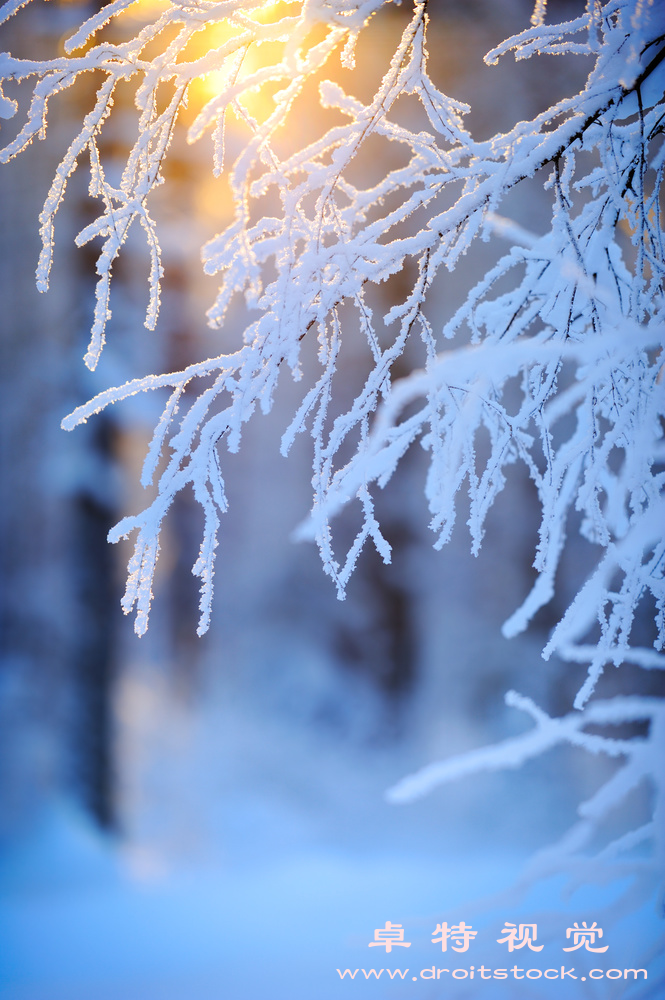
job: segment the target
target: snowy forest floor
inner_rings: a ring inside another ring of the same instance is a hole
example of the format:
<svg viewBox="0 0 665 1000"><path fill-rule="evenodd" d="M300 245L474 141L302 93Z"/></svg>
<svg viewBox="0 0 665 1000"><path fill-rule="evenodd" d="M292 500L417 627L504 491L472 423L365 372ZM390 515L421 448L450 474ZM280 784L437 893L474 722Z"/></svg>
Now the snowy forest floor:
<svg viewBox="0 0 665 1000"><path fill-rule="evenodd" d="M283 789L260 799L241 789L226 797L216 821L226 829L224 848L169 852L113 846L69 802L52 801L29 837L6 852L0 872L0 996L5 1000L335 1000L342 997L495 998L575 997L605 999L657 996L659 922L653 897L605 930L608 953L564 952L566 929L575 921L602 918L626 889L626 884L582 889L562 903L560 878L540 885L519 902L499 898L516 878L529 852L508 849L502 836L493 850L491 824L465 849L445 828L442 803L400 811L384 803L366 777L350 787L351 804L344 823L343 809L298 808ZM470 923L478 934L466 953L443 952L430 939L441 920ZM505 921L537 923L543 951L509 951L499 939ZM477 978L481 965L486 969L570 970L565 980ZM367 948L375 932L389 921L402 924L410 948ZM581 979L590 969L617 970L647 968L649 981L599 980ZM383 969L408 971L403 978L366 978L363 973ZM448 967L447 983L420 978L433 968ZM452 970L467 970L468 977L451 979ZM352 980L336 971L359 970ZM520 780L522 796L529 797L528 786ZM359 801L363 784L369 801ZM494 896L487 906L476 902Z"/></svg>

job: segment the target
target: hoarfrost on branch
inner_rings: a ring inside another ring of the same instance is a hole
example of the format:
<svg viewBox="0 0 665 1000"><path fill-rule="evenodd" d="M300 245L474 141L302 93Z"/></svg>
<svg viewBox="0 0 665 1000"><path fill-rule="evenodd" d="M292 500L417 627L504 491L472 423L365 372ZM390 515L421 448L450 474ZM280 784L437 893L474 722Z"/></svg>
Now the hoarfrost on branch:
<svg viewBox="0 0 665 1000"><path fill-rule="evenodd" d="M524 737L462 759L433 766L397 787L392 796L404 799L479 767L514 766L561 740L627 759L624 769L582 809L582 822L563 849L574 854L589 838L591 826L647 772L641 740L619 741L586 733L585 725L639 719L651 722L650 746L662 738L662 708L656 700L623 698L586 705L607 665L662 669L665 628L663 464L663 250L661 186L663 171L665 13L655 0L590 0L571 21L548 23L546 3L537 3L530 26L488 53L485 62L569 53L587 57L590 68L584 88L531 119L480 142L464 127L468 107L440 92L427 74L427 3L418 1L375 94L365 102L325 75L352 69L358 36L373 29L385 0L161 2L154 17L131 0L115 0L81 25L65 44L65 55L43 62L0 56L1 80L32 85L32 98L21 130L1 151L6 162L44 134L49 101L87 73L96 81L96 100L56 172L40 218L43 247L36 278L45 290L52 260L54 220L70 177L85 154L90 164L90 195L104 206L99 217L78 234L79 245L101 236L95 316L85 363L94 369L104 345L113 265L134 222L144 230L151 266L146 327L157 324L162 272L157 226L147 206L193 84L216 72L220 87L189 120L188 141L213 132L213 173L228 172L234 207L232 222L202 250L205 272L221 275L218 295L207 316L219 328L235 295L255 312L237 349L170 374L142 378L103 392L63 420L67 429L137 392L167 388L170 394L145 460L143 483L159 474L157 496L145 510L120 521L110 539L137 534L123 607L136 610L136 632L146 631L161 524L177 492L191 486L206 518L195 574L201 578L201 633L209 626L219 516L227 507L221 466L224 449L239 449L244 426L256 410L270 411L277 382L285 368L300 380L304 345L316 340L319 368L281 440L284 454L301 432L313 438L313 507L299 535L315 539L340 598L366 541L388 562L391 552L375 513L373 497L416 441L429 453L426 493L438 547L450 539L460 492L469 493L472 550L480 547L487 512L504 485L508 465L523 461L536 488L542 511L532 591L503 627L509 637L523 630L553 595L557 570L573 515L598 551L597 566L558 623L543 653L589 666L572 715L555 721L515 694L511 702L532 714L537 728ZM461 308L444 325L428 312L428 294L439 268L452 269L476 240L505 240L506 251L477 282ZM99 149L99 136L113 110L114 90L127 79L136 84L137 133L120 180L112 185ZM528 232L500 214L505 194L534 178L550 193L551 223L541 235ZM337 113L336 123L285 152L282 139L307 88L316 86L321 109ZM364 384L350 405L339 405L337 363L345 337L364 337L369 361ZM355 168L371 137L380 137L403 154L364 187ZM409 266L415 277L411 288L384 316L375 316L369 293ZM361 509L362 525L346 552L334 547L332 521L341 508L356 501ZM653 649L634 644L630 638L638 605L651 602L658 627ZM226 123L230 114L246 129L246 143L232 165L225 165ZM429 125L416 132L394 110L405 94L417 99ZM420 342L424 367L397 378L395 365L410 341ZM605 850L607 858L656 835L655 821ZM0 114L10 119L18 104L0 91ZM30 0L7 0L0 19L5 20ZM264 95L258 116L247 96ZM277 208L272 217L260 210L266 198ZM247 56L269 51L263 63Z"/></svg>

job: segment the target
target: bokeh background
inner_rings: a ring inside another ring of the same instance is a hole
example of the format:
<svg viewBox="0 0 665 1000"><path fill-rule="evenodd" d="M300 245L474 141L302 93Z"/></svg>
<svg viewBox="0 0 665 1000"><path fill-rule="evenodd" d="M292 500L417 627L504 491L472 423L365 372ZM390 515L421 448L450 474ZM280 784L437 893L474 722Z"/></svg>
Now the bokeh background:
<svg viewBox="0 0 665 1000"><path fill-rule="evenodd" d="M557 840L575 820L575 809L617 766L569 749L556 751L516 772L482 775L407 806L388 805L383 794L392 783L426 763L515 735L530 724L502 700L509 688L532 697L553 715L568 711L583 669L541 660L540 651L595 555L572 529L557 596L524 637L504 641L499 628L530 589L539 511L526 473L518 467L490 516L483 552L471 557L463 502L452 542L435 553L423 491L425 456L415 448L377 502L394 557L389 567L369 550L361 558L345 602L339 602L313 548L289 537L310 508L310 453L302 437L287 460L279 456L279 439L301 395L287 379L269 416L252 418L240 454L224 456L230 504L220 538L213 624L204 639L197 639L198 593L192 570L202 524L195 503L179 497L166 522L149 633L138 640L119 608L129 547L106 544L108 529L142 503L139 470L161 403L157 397L133 398L67 435L59 426L62 416L101 389L139 375L178 368L234 343L241 333L239 317L220 333L204 325L216 286L200 274L199 247L228 222L229 198L210 174L210 146L176 137L155 211L162 224L165 274L163 312L156 334L143 329L147 265L140 233L130 239L117 264L108 346L95 374L82 366L94 301L94 248L75 249L73 237L91 218L85 164L72 178L56 225L58 248L48 295L37 295L38 215L56 166L92 96L85 82L54 105L47 140L0 170L0 325L2 329L2 656L0 670L0 996L13 1000L307 1000L357 994L447 996L441 983L340 981L336 968L440 965L430 938L441 919L472 922L480 936L458 965L507 965L506 948L495 943L505 920L538 921L550 957L529 956L533 967L560 966L566 927L612 902L621 887L586 890L563 902L556 879L519 901L479 905L477 901L508 889L533 851ZM567 59L485 68L482 54L529 21L527 0L431 3L431 74L443 91L472 104L471 126L480 138L527 118L580 85L585 67ZM3 47L34 58L50 57L91 5L36 1L5 27ZM645 965L657 929L653 909L626 917L607 938L619 965ZM380 77L409 13L393 5L382 11L359 56L360 72ZM440 328L496 250L485 246L438 284L430 312ZM459 981L454 996L550 996L580 985ZM549 206L537 185L506 206L517 221L536 230L547 224ZM132 112L130 92L105 130L102 154L121 163ZM386 920L403 924L412 950L380 959L366 946ZM601 694L633 690L638 679L626 673L604 679ZM622 980L579 993L586 997L633 995ZM642 789L616 827L632 825L649 804ZM352 349L346 359L350 386L356 374ZM231 154L243 137L230 131Z"/></svg>

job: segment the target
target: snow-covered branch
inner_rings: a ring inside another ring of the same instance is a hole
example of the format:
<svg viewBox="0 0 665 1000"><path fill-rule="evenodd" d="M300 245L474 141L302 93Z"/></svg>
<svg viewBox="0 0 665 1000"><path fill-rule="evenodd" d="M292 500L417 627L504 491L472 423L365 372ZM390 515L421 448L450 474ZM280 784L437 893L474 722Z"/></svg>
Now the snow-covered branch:
<svg viewBox="0 0 665 1000"><path fill-rule="evenodd" d="M551 718L529 699L508 691L505 703L529 714L535 725L525 733L497 744L426 766L418 772L403 779L387 792L388 802L407 803L428 794L435 788L478 773L520 768L528 761L561 746L577 747L591 754L621 761L620 766L592 797L578 807L579 820L558 843L534 854L515 892L537 881L562 872L569 874L569 893L585 881L602 883L619 878L630 878L648 891L652 890L654 877L659 878L665 844L662 816L665 806L659 764L665 751L665 709L661 699L638 697L621 697L592 703L582 712L574 712L561 718ZM613 812L625 810L627 797L641 784L649 791L652 819L638 827L620 835L608 836L602 824ZM647 735L618 738L611 734L613 729L627 724L647 725ZM593 855L591 848L597 843L604 845Z"/></svg>
<svg viewBox="0 0 665 1000"><path fill-rule="evenodd" d="M67 430L139 391L171 389L146 458L142 483L158 478L156 496L146 510L125 518L111 533L111 541L137 532L123 609L137 611L136 631L147 629L161 526L175 495L190 486L206 520L194 573L201 578L201 633L209 626L219 517L227 508L222 470L224 450L239 449L244 426L258 409L267 414L285 369L298 381L309 368L303 350L314 340L318 365L281 440L284 454L300 432L313 438L313 511L300 533L315 539L340 596L368 539L387 562L391 553L375 511L372 490L386 485L404 454L418 441L430 455L425 491L438 547L450 539L462 487L469 493L472 550L481 546L486 517L515 462L525 463L542 509L533 590L503 627L509 637L524 629L555 592L557 571L574 520L598 553L595 568L555 628L543 652L589 667L574 709L584 709L605 666L628 662L649 670L665 667L664 421L663 357L665 256L662 227L665 25L660 5L629 0L589 1L573 20L547 24L546 4L537 4L530 26L488 53L486 62L564 54L585 56L591 68L583 87L533 118L480 142L464 126L468 107L440 92L428 73L427 0L417 0L382 78L365 101L335 79L353 70L355 45L381 16L382 0L206 0L188 5L166 1L151 22L131 0L116 0L88 19L67 41L64 55L43 62L0 56L0 83L32 88L24 122L0 153L8 161L44 135L50 102L85 74L94 81L96 100L56 171L40 220L43 248L36 278L45 290L52 261L54 220L73 171L88 157L91 195L101 212L77 237L80 245L99 237L97 301L86 364L94 369L104 345L114 264L135 221L145 233L150 263L147 327L157 325L162 271L157 223L147 207L179 126L193 143L209 130L214 140L213 174L227 172L233 205L230 224L203 248L204 270L221 278L218 294L207 315L212 328L228 326L230 302L241 298L256 317L248 319L236 349L168 375L152 376L104 391L64 420ZM479 769L513 766L563 740L588 750L627 757L622 778L582 809L589 824L646 772L644 741L615 741L587 733L588 724L650 719L652 748L663 723L657 702L621 698L554 721L525 704L537 723L532 734L430 770L398 787L398 798ZM430 313L431 288L441 267L451 270L479 240L509 241L448 321ZM135 85L136 134L118 182L113 184L100 142L120 83ZM536 179L549 202L550 223L533 234L500 215L505 195ZM349 405L338 366L342 345L351 338L366 348L363 384ZM357 500L361 526L341 555L333 528L335 515ZM400 300L376 317L376 294L397 274L414 276ZM636 611L647 603L656 620L653 649L631 639ZM322 113L320 126L289 132L305 94ZM244 146L227 168L225 140L229 115L243 132ZM422 367L398 379L395 365L412 343L421 347ZM395 109L405 95L420 103L422 127L410 127ZM369 142L382 141L386 160L367 168ZM213 75L217 89L197 105L196 86ZM0 92L0 114L11 119L19 104ZM8 0L1 19L17 14L25 4Z"/></svg>

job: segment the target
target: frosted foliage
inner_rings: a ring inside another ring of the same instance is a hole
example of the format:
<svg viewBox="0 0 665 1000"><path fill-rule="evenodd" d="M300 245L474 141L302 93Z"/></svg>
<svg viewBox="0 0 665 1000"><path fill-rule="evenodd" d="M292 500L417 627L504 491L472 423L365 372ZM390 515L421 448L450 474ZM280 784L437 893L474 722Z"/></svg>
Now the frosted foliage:
<svg viewBox="0 0 665 1000"><path fill-rule="evenodd" d="M136 611L136 632L146 631L161 524L177 492L191 487L205 515L205 530L194 572L201 580L201 633L209 624L219 517L227 508L222 469L224 451L239 449L244 425L256 411L269 412L279 377L286 369L298 380L313 369L305 349L314 340L319 364L281 441L284 454L301 432L313 439L313 507L299 534L317 540L324 568L341 596L366 541L391 560L372 499L413 444L420 443L430 457L425 489L438 547L450 538L461 492L468 492L472 549L479 550L487 512L503 487L509 465L525 463L542 508L533 590L503 627L507 636L519 633L551 598L567 532L575 518L598 554L596 566L552 633L543 654L589 666L570 719L537 718L536 736L510 749L487 751L487 766L512 766L558 739L612 754L616 744L584 732L606 703L587 703L604 668L629 663L647 670L662 669L665 626L663 470L663 244L661 208L665 10L656 0L590 0L572 20L554 24L546 3L536 3L529 27L488 53L485 62L562 54L580 55L590 70L584 88L508 131L477 142L464 125L469 108L439 91L427 73L427 2L415 2L407 25L373 97L351 96L338 82L353 69L357 38L378 24L383 0L307 0L297 3L244 0L146 5L117 0L88 19L65 43L65 56L34 62L2 55L1 78L33 86L24 126L1 153L7 161L45 132L48 101L86 73L96 82L96 100L56 172L41 215L43 249L36 276L45 289L52 257L53 222L71 174L85 153L90 167L90 193L104 208L78 236L79 245L101 236L95 317L85 364L94 368L104 345L112 267L134 221L144 230L151 264L147 327L156 326L162 272L157 228L147 206L192 87L214 71L220 86L185 123L190 143L210 131L214 140L213 173L227 172L234 207L231 224L203 248L204 270L220 276L219 293L208 314L211 327L223 327L231 300L243 297L249 315L239 348L168 375L149 376L103 392L64 419L67 430L134 393L167 388L170 394L144 463L143 484L159 477L154 501L111 531L111 541L137 533L123 608ZM451 320L427 305L437 271L452 268L479 238L504 248ZM99 136L113 110L114 90L127 79L135 82L136 138L119 181L112 185L99 150ZM500 214L505 194L536 181L549 199L552 219L541 234L530 233ZM343 343L366 341L367 366L362 386L352 402L336 371ZM655 740L657 704L623 699L607 710L605 722L650 719ZM332 521L342 507L356 503L361 527L345 552L334 543ZM283 136L299 136L299 99L314 90L323 125L289 146ZM651 606L657 616L653 648L631 641L637 606ZM414 279L386 315L377 315L378 290L399 272ZM232 163L225 163L227 117L245 129L245 144ZM618 776L585 810L593 818L625 792ZM402 798L458 773L448 765L399 791ZM406 95L421 108L420 130L409 128L396 105ZM368 142L381 139L395 153L367 170ZM423 369L398 369L396 364L411 341L421 351ZM637 742L627 756L630 774L643 765ZM18 105L3 96L0 113L11 118ZM2 9L5 20L25 4L11 0Z"/></svg>
<svg viewBox="0 0 665 1000"><path fill-rule="evenodd" d="M665 708L662 699L630 696L592 702L584 709L559 718L551 718L529 699L511 691L506 694L506 704L526 712L535 725L523 735L453 758L431 764L401 781L386 793L388 800L396 803L412 801L426 794L434 787L485 771L514 769L558 746L566 745L581 748L591 754L621 762L616 771L589 799L578 806L579 819L557 843L535 854L511 894L517 894L533 883L564 872L568 875L568 893L590 881L602 884L614 879L625 879L623 892L613 907L613 915L616 919L653 896L654 879L661 880L665 843L665 826L663 822L662 763L665 753ZM617 815L632 816L631 795L646 788L655 792L651 817L617 836L615 831L608 833ZM610 734L615 726L637 724L648 727L648 737L618 738Z"/></svg>

